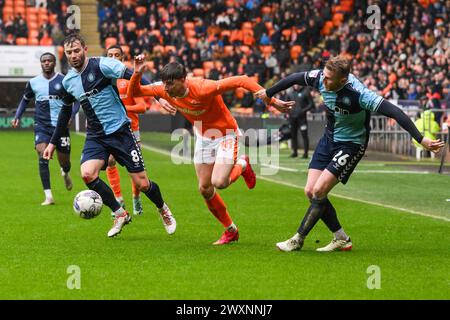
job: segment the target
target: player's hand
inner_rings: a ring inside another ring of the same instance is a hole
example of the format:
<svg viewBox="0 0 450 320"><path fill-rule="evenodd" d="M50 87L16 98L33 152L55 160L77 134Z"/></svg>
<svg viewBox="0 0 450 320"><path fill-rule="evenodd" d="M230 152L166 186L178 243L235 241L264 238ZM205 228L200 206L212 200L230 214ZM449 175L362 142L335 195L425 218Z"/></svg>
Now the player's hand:
<svg viewBox="0 0 450 320"><path fill-rule="evenodd" d="M11 123L13 128L17 128L19 125L20 121L21 120L16 118L12 120Z"/></svg>
<svg viewBox="0 0 450 320"><path fill-rule="evenodd" d="M279 111L284 113L288 113L292 108L295 104L295 101L283 101L279 99L274 98L274 100L270 105L274 107Z"/></svg>
<svg viewBox="0 0 450 320"><path fill-rule="evenodd" d="M160 104L163 109L168 112L172 116L176 114L177 110L177 108L171 105L169 102L162 98L160 98L159 101Z"/></svg>
<svg viewBox="0 0 450 320"><path fill-rule="evenodd" d="M50 143L49 143L47 147L45 149L43 153L43 158L47 160L49 160L53 158L54 150L55 152L56 146L54 144Z"/></svg>
<svg viewBox="0 0 450 320"><path fill-rule="evenodd" d="M440 140L441 139L433 140L429 138L425 137L424 137L421 142L421 145L426 149L429 151L436 153L440 151L440 150L445 144L445 142Z"/></svg>
<svg viewBox="0 0 450 320"><path fill-rule="evenodd" d="M139 55L135 56L134 61L134 72L138 74L142 74L147 68L147 65L144 53Z"/></svg>
<svg viewBox="0 0 450 320"><path fill-rule="evenodd" d="M272 99L268 97L265 89L262 89L254 93L255 98L258 98L264 101L265 104L270 104L271 100Z"/></svg>

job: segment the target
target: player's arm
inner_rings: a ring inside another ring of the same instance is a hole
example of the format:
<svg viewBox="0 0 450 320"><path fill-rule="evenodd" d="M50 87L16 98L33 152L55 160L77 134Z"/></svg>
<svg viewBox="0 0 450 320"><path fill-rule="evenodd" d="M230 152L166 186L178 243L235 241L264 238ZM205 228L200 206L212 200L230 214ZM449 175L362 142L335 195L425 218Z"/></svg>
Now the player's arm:
<svg viewBox="0 0 450 320"><path fill-rule="evenodd" d="M147 106L143 98L135 98L135 104L131 105L125 105L126 110L130 112L139 113L145 113L146 109L147 111Z"/></svg>
<svg viewBox="0 0 450 320"><path fill-rule="evenodd" d="M379 113L391 118L395 119L400 126L405 130L419 143L425 148L430 151L437 152L443 147L445 143L439 139L433 140L423 136L408 116L399 108L393 104L383 99L376 111Z"/></svg>
<svg viewBox="0 0 450 320"><path fill-rule="evenodd" d="M208 96L218 95L230 90L233 90L239 88L243 88L254 93L255 93L264 89L255 81L249 77L245 75L241 76L234 76L224 79L216 81L211 81L205 80L201 91L203 95ZM265 98L261 99L268 105L274 106L277 109L282 112L286 112L290 110L295 102L292 101L286 102L270 97L271 98Z"/></svg>
<svg viewBox="0 0 450 320"><path fill-rule="evenodd" d="M64 90L62 98L63 102L63 105L59 113L57 124L53 134L48 145L44 151L43 158L49 160L51 159L55 150L57 142L64 133L69 124L72 114L73 109L73 105L76 100L75 98Z"/></svg>
<svg viewBox="0 0 450 320"><path fill-rule="evenodd" d="M17 128L20 122L20 120L24 112L27 107L29 102L35 97L34 91L33 91L30 83L29 81L26 85L23 97L22 98L16 111L14 119L12 121L12 126L13 128Z"/></svg>

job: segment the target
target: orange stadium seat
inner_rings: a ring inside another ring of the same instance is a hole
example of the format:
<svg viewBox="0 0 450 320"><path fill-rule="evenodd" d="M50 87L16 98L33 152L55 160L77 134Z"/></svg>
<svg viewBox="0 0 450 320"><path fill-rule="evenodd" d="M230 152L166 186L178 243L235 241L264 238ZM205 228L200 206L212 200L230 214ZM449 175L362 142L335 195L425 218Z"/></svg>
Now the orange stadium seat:
<svg viewBox="0 0 450 320"><path fill-rule="evenodd" d="M205 70L200 68L197 68L193 69L193 76L196 77L204 77L205 75Z"/></svg>
<svg viewBox="0 0 450 320"><path fill-rule="evenodd" d="M240 49L245 55L249 55L251 52L251 50L249 46L245 45L241 46L240 45Z"/></svg>
<svg viewBox="0 0 450 320"><path fill-rule="evenodd" d="M126 45L121 45L121 48L125 56L129 56L130 52L130 47Z"/></svg>
<svg viewBox="0 0 450 320"><path fill-rule="evenodd" d="M188 22L186 22L183 24L184 30L190 30L188 29L192 30L195 29L195 25L194 22L186 21Z"/></svg>
<svg viewBox="0 0 450 320"><path fill-rule="evenodd" d="M26 13L26 9L25 6L15 6L14 9L14 13L15 15L19 15L19 14L23 17L25 17Z"/></svg>
<svg viewBox="0 0 450 320"><path fill-rule="evenodd" d="M241 29L244 30L253 30L253 26L251 22L247 21L248 22L243 22L242 25Z"/></svg>
<svg viewBox="0 0 450 320"><path fill-rule="evenodd" d="M27 24L29 31L32 30L38 30L39 28L39 26L37 22L33 21L28 21Z"/></svg>
<svg viewBox="0 0 450 320"><path fill-rule="evenodd" d="M164 51L166 54L170 54L169 53L171 50L175 55L177 52L176 47L172 45L168 45L164 47Z"/></svg>
<svg viewBox="0 0 450 320"><path fill-rule="evenodd" d="M155 68L155 66L154 61L151 60L146 63L147 65L148 70L154 70Z"/></svg>
<svg viewBox="0 0 450 320"><path fill-rule="evenodd" d="M30 36L28 39L28 45L36 46L39 45L39 41L37 37L31 38Z"/></svg>
<svg viewBox="0 0 450 320"><path fill-rule="evenodd" d="M28 41L27 38L25 38L19 37L21 38L16 38L16 44L20 46L23 45L28 45Z"/></svg>
<svg viewBox="0 0 450 320"><path fill-rule="evenodd" d="M127 30L134 31L132 30L136 30L136 23L132 21L126 23Z"/></svg>
<svg viewBox="0 0 450 320"><path fill-rule="evenodd" d="M197 45L198 39L194 37L189 37L191 38L187 38L187 42L189 43L191 47L195 47L196 43Z"/></svg>
<svg viewBox="0 0 450 320"><path fill-rule="evenodd" d="M267 6L263 6L261 9L261 13L264 15L265 14L270 14L271 12L271 7Z"/></svg>
<svg viewBox="0 0 450 320"><path fill-rule="evenodd" d="M30 14L38 15L38 10L39 12L38 8L34 7L32 7L28 6L27 9L27 15Z"/></svg>
<svg viewBox="0 0 450 320"><path fill-rule="evenodd" d="M30 29L28 33L28 35L29 39L33 38L37 39L39 35L39 31L36 29Z"/></svg>
<svg viewBox="0 0 450 320"><path fill-rule="evenodd" d="M191 38L196 36L196 33L194 29L185 29L185 37L187 38Z"/></svg>
<svg viewBox="0 0 450 320"><path fill-rule="evenodd" d="M38 16L34 13L30 13L28 10L25 17L27 22L36 22L36 24L38 20Z"/></svg>
<svg viewBox="0 0 450 320"><path fill-rule="evenodd" d="M272 54L273 50L273 47L270 45L266 45L264 46L260 46L260 50L263 55L266 59L268 57Z"/></svg>
<svg viewBox="0 0 450 320"><path fill-rule="evenodd" d="M58 47L57 45L57 49L59 60L61 60L62 59L64 54L64 50L63 46L59 45Z"/></svg>
<svg viewBox="0 0 450 320"><path fill-rule="evenodd" d="M238 41L242 41L243 39L243 32L244 31L236 29L238 30L232 30L230 38L230 42Z"/></svg>
<svg viewBox="0 0 450 320"><path fill-rule="evenodd" d="M108 48L112 46L112 45L116 45L117 43L117 39L113 37L109 37L105 39L105 48Z"/></svg>
<svg viewBox="0 0 450 320"><path fill-rule="evenodd" d="M48 13L47 9L43 7L39 7L38 10L38 14L43 14L48 15Z"/></svg>
<svg viewBox="0 0 450 320"><path fill-rule="evenodd" d="M40 25L43 25L41 24L45 23L49 22L49 18L47 14L39 14L38 19Z"/></svg>
<svg viewBox="0 0 450 320"><path fill-rule="evenodd" d="M224 49L224 54L227 55L227 56L232 54L234 50L234 47L231 45L226 45L228 46L224 46L223 51Z"/></svg>
<svg viewBox="0 0 450 320"><path fill-rule="evenodd" d="M288 38L291 38L292 32L292 30L290 29L286 29L282 30L282 35Z"/></svg>
<svg viewBox="0 0 450 320"><path fill-rule="evenodd" d="M290 55L292 59L296 59L301 53L302 51L302 47L299 45L296 45L292 46L292 47L290 51Z"/></svg>
<svg viewBox="0 0 450 320"><path fill-rule="evenodd" d="M41 39L39 43L42 46L51 46L53 45L53 41L51 37L47 35L44 35Z"/></svg>
<svg viewBox="0 0 450 320"><path fill-rule="evenodd" d="M12 6L5 6L3 9L3 15L5 19L5 16L13 16L14 14L14 10Z"/></svg>
<svg viewBox="0 0 450 320"><path fill-rule="evenodd" d="M146 14L147 10L148 9L144 6L139 6L137 7L136 7L135 11L138 16L141 16Z"/></svg>
<svg viewBox="0 0 450 320"><path fill-rule="evenodd" d="M5 8L6 6L11 7L14 5L14 0L5 0L4 3Z"/></svg>
<svg viewBox="0 0 450 320"><path fill-rule="evenodd" d="M214 65L214 62L212 61L204 61L203 64L203 69L208 70L213 69Z"/></svg>
<svg viewBox="0 0 450 320"><path fill-rule="evenodd" d="M229 39L231 36L231 31L229 30L222 30L221 33L221 37L224 38L226 36L228 36Z"/></svg>
<svg viewBox="0 0 450 320"><path fill-rule="evenodd" d="M49 17L49 24L53 25L58 23L58 15L56 14L51 14L47 17Z"/></svg>

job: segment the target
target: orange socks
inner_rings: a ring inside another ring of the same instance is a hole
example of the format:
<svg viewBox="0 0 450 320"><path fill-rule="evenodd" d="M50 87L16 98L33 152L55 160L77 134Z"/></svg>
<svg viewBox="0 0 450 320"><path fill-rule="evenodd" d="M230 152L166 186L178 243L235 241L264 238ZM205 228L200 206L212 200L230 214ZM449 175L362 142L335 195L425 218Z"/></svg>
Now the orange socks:
<svg viewBox="0 0 450 320"><path fill-rule="evenodd" d="M240 176L242 173L243 169L241 165L237 164L235 164L232 169L230 175L230 184L235 182Z"/></svg>
<svg viewBox="0 0 450 320"><path fill-rule="evenodd" d="M229 227L233 223L231 218L226 208L225 204L217 192L215 192L212 198L208 200L205 200L208 207L211 212L222 224L225 228Z"/></svg>
<svg viewBox="0 0 450 320"><path fill-rule="evenodd" d="M120 177L118 168L116 166L112 167L107 167L106 172L107 177L109 181L112 190L113 190L115 197L120 197L122 196L121 192L120 181Z"/></svg>

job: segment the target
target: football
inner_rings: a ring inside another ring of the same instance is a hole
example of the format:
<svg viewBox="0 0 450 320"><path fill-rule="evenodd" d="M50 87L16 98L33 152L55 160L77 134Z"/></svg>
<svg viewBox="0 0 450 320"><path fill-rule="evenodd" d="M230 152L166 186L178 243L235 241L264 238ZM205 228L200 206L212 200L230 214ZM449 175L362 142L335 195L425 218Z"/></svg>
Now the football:
<svg viewBox="0 0 450 320"><path fill-rule="evenodd" d="M103 206L103 202L101 196L96 192L92 190L83 190L76 195L74 199L73 206L75 213L80 217L84 219L90 219L94 218L100 214Z"/></svg>

